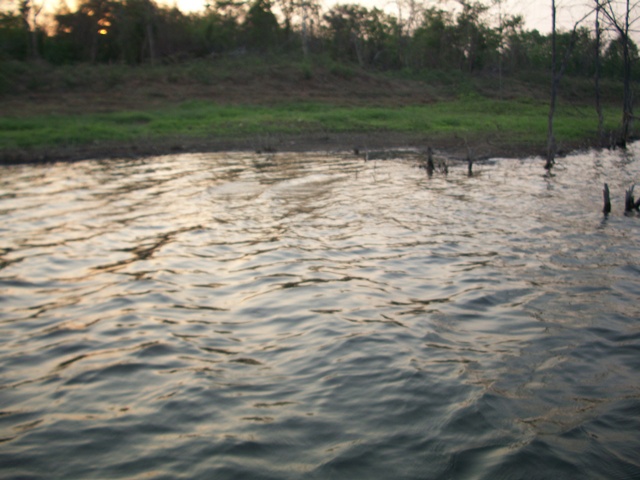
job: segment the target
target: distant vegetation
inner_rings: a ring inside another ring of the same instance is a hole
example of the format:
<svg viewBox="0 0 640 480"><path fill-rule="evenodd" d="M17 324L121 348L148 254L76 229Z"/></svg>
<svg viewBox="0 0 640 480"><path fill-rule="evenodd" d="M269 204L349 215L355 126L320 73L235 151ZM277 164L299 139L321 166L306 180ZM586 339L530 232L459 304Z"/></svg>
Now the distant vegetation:
<svg viewBox="0 0 640 480"><path fill-rule="evenodd" d="M458 1L459 8L454 12L405 1L401 19L376 8L370 9L356 4L337 5L324 12L315 0L216 0L200 13L185 14L175 7L162 6L151 0L83 0L73 12L62 2L51 23L44 26L37 0L15 0L14 9L0 12L0 61L38 58L56 65L80 63L173 63L196 58L214 59L221 56L241 56L248 53L309 56L316 55L328 56L336 62L384 71L454 70L469 73L485 73L510 75L525 71L548 72L552 59L551 37L525 28L522 16L502 14L495 9L502 1L491 1L492 8L482 2ZM578 28L574 39L572 32L558 33L557 43L561 51L571 43L572 48L564 70L567 75L594 76L596 50L601 54L601 76L606 77L621 77L623 62L620 34L612 32L597 49L591 25ZM639 55L634 44L631 51L634 59Z"/></svg>
<svg viewBox="0 0 640 480"><path fill-rule="evenodd" d="M633 88L640 77L637 48L624 30L580 23L574 30L546 34L527 29L521 16L503 14L501 0L483 2L458 0L454 10L426 6L411 0L399 1L401 16L356 4L336 5L324 12L316 0L217 0L198 13L182 13L178 8L160 5L151 0L83 0L74 11L63 5L45 22L37 0L16 0L0 13L0 99L6 108L0 119L0 138L5 150L110 141L135 141L140 138L152 139L171 134L182 138L204 136L215 130L217 135L311 132L392 131L471 135L506 132L520 143L541 142L545 135L552 64L563 75L561 97L573 105L558 114L557 136L570 142L607 135L620 126L620 117L634 119L631 107L622 115L623 79L630 71ZM58 93L60 101L39 107L39 102L10 103L18 94ZM96 95L76 109L71 94L111 92L106 102ZM594 77L597 82L600 122L596 119ZM189 99L199 99L198 107Z"/></svg>

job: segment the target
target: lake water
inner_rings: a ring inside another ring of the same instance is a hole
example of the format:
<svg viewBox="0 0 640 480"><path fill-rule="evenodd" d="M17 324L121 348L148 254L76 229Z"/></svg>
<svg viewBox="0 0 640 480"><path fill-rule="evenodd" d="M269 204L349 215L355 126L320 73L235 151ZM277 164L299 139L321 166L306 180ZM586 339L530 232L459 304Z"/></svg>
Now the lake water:
<svg viewBox="0 0 640 480"><path fill-rule="evenodd" d="M471 178L463 164L429 178L413 157L367 162L346 154L200 154L48 165L2 167L0 184L0 476L4 479L174 478L195 479L461 479L640 478L640 216L622 214L624 190L640 178L640 145L627 152L594 152L560 159L552 177L544 177L543 160L497 160L477 165ZM613 213L605 218L601 212L603 182L612 187Z"/></svg>

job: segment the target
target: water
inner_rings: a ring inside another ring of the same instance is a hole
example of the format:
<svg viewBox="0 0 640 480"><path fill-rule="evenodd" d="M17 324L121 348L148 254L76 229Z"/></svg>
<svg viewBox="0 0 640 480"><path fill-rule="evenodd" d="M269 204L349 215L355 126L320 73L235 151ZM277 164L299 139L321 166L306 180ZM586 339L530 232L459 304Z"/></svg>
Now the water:
<svg viewBox="0 0 640 480"><path fill-rule="evenodd" d="M208 154L3 168L0 183L0 476L5 479L46 478L456 479L640 478L640 217L622 215L624 189L640 178L639 150L627 153L589 153L560 160L553 177L543 177L542 160L498 160L477 166L471 178L462 164L429 179L413 159L364 162L345 154ZM614 212L607 218L602 217L602 183L610 183Z"/></svg>

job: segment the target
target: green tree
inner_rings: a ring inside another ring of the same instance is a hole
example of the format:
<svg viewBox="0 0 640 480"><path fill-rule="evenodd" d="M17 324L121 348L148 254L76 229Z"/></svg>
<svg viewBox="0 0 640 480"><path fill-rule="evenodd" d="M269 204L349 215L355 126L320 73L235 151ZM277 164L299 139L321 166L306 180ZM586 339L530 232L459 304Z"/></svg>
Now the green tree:
<svg viewBox="0 0 640 480"><path fill-rule="evenodd" d="M25 34L23 20L19 14L11 12L0 12L0 60L9 58L14 59L25 60L28 56L28 51L29 39Z"/></svg>
<svg viewBox="0 0 640 480"><path fill-rule="evenodd" d="M67 60L88 61L93 63L112 59L116 48L113 32L117 4L111 0L86 0L78 6L77 12L59 11L55 16L56 24L56 35L58 43L65 42L67 46L68 52L66 56Z"/></svg>
<svg viewBox="0 0 640 480"><path fill-rule="evenodd" d="M325 29L325 34L328 40L330 51L333 57L340 60L355 61L361 66L376 65L385 66L393 63L390 52L397 52L397 36L398 24L393 18L377 8L370 10L362 6L354 4L350 5L336 5L324 15ZM388 57L384 59L386 53L390 53Z"/></svg>
<svg viewBox="0 0 640 480"><path fill-rule="evenodd" d="M317 0L276 0L275 5L281 13L283 17L283 33L285 45L293 44L299 40L305 59L309 56L310 45L313 37L316 33L314 27L320 24L320 5Z"/></svg>
<svg viewBox="0 0 640 480"><path fill-rule="evenodd" d="M247 12L247 3L243 1L229 0L217 0L214 6L208 5L203 15L195 18L195 23L198 27L199 35L204 41L205 48L208 54L215 55L236 49L242 40L243 32L241 24L243 22Z"/></svg>
<svg viewBox="0 0 640 480"><path fill-rule="evenodd" d="M495 48L498 42L496 38L489 39L492 37L489 29L483 20L483 15L487 12L488 7L478 2L469 3L463 0L458 0L462 6L462 10L458 15L456 21L454 40L457 51L457 56L460 62L460 69L470 72L482 69L487 59L491 42Z"/></svg>
<svg viewBox="0 0 640 480"><path fill-rule="evenodd" d="M360 65L364 65L362 29L363 20L367 12L367 8L353 4L351 5L336 5L325 14L323 18L325 23L325 30L329 43L331 55L338 60L357 61Z"/></svg>
<svg viewBox="0 0 640 480"><path fill-rule="evenodd" d="M452 15L448 12L434 8L430 8L424 12L422 24L416 30L413 36L413 45L412 66L415 68L452 68L460 62L456 59L457 53L454 47L454 24Z"/></svg>
<svg viewBox="0 0 640 480"><path fill-rule="evenodd" d="M117 39L122 59L128 63L140 63L147 60L154 64L157 58L157 49L156 45L158 14L159 8L153 0L126 0L120 4L116 14L117 30Z"/></svg>
<svg viewBox="0 0 640 480"><path fill-rule="evenodd" d="M276 17L272 11L269 0L255 0L251 5L247 13L243 27L244 27L245 37L248 47L254 50L263 52L273 50L278 44L280 33L280 28Z"/></svg>

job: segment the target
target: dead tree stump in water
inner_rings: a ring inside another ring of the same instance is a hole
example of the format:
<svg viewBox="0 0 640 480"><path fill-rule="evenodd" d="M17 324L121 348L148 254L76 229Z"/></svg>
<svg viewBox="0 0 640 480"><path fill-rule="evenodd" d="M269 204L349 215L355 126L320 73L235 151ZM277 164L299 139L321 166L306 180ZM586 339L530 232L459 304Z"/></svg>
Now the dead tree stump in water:
<svg viewBox="0 0 640 480"><path fill-rule="evenodd" d="M634 211L638 211L640 208L640 199L637 201L635 201L634 196L634 190L635 184L625 191L625 214Z"/></svg>
<svg viewBox="0 0 640 480"><path fill-rule="evenodd" d="M604 186L603 193L604 201L604 205L603 212L605 215L610 213L611 211L610 193L609 188L607 183L605 183Z"/></svg>
<svg viewBox="0 0 640 480"><path fill-rule="evenodd" d="M448 174L449 170L448 164L446 158L439 157L434 160L434 153L432 148L428 146L426 153L426 160L423 155L420 160L419 167L425 169L429 177L430 177L437 171L446 175Z"/></svg>
<svg viewBox="0 0 640 480"><path fill-rule="evenodd" d="M429 177L431 177L432 176L435 169L435 167L433 159L433 151L431 147L428 147L427 152L427 156L426 165L423 166L426 170Z"/></svg>
<svg viewBox="0 0 640 480"><path fill-rule="evenodd" d="M625 196L624 213L627 214L635 211L636 212L640 211L640 198L636 201L634 197L634 193L635 183L625 191ZM607 183L604 183L603 194L604 203L603 212L606 215L611 212L611 208L610 191Z"/></svg>
<svg viewBox="0 0 640 480"><path fill-rule="evenodd" d="M625 212L630 212L634 207L634 198L633 193L634 189L634 185L633 184L630 188L625 191Z"/></svg>

